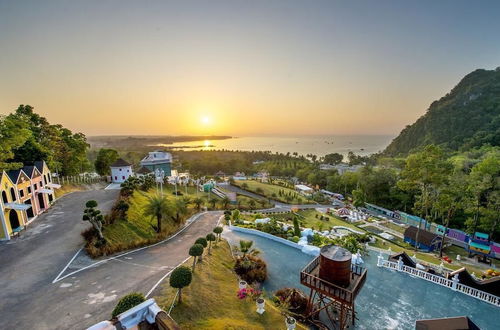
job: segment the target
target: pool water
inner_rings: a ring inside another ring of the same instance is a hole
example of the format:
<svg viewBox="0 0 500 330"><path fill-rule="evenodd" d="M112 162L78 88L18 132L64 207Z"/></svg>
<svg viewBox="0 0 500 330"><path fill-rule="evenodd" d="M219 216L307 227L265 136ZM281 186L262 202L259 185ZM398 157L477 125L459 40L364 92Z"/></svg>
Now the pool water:
<svg viewBox="0 0 500 330"><path fill-rule="evenodd" d="M357 314L356 329L415 329L415 320L422 319L461 316L468 316L483 330L500 329L500 309L494 306L463 294L421 279L412 278L408 275L376 266L377 255L371 251L371 255L363 257L368 272L366 281L356 301L356 310ZM241 239L254 241L254 246L261 251L261 257L267 262L268 270L268 279L264 284L264 288L268 293L284 287L294 287L302 289L308 295L309 289L301 285L299 276L301 269L314 257L306 255L299 250L259 236L227 231L224 235L234 246Z"/></svg>

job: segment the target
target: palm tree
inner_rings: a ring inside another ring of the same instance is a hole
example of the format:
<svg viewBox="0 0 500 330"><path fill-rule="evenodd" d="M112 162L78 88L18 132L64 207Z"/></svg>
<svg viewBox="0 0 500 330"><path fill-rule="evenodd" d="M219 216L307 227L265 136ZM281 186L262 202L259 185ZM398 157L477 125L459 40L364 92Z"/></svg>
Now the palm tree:
<svg viewBox="0 0 500 330"><path fill-rule="evenodd" d="M199 197L195 197L197 198L193 199L193 202L196 206L198 210L199 212L201 208L201 206L203 203L203 199Z"/></svg>
<svg viewBox="0 0 500 330"><path fill-rule="evenodd" d="M161 233L161 229L162 219L166 216L173 214L172 206L170 202L166 197L157 194L155 195L150 195L146 196L147 198L147 202L144 208L144 215L154 217L157 219L157 226L151 225L157 233Z"/></svg>
<svg viewBox="0 0 500 330"><path fill-rule="evenodd" d="M257 255L261 252L259 250L255 249L252 248L253 244L253 241L249 241L241 240L240 239L239 244L240 245L239 250L242 253L244 258L247 254L252 255Z"/></svg>
<svg viewBox="0 0 500 330"><path fill-rule="evenodd" d="M182 198L177 198L174 203L175 209L175 215L174 220L178 225L181 221L181 218L182 216L187 214L188 213L188 209L187 205L186 200Z"/></svg>
<svg viewBox="0 0 500 330"><path fill-rule="evenodd" d="M212 209L215 209L215 206L217 202L217 199L215 198L211 198L209 202L211 203L212 207Z"/></svg>
<svg viewBox="0 0 500 330"><path fill-rule="evenodd" d="M224 196L221 201L221 203L223 207L223 209L227 209L228 206L230 202L230 200L228 196Z"/></svg>

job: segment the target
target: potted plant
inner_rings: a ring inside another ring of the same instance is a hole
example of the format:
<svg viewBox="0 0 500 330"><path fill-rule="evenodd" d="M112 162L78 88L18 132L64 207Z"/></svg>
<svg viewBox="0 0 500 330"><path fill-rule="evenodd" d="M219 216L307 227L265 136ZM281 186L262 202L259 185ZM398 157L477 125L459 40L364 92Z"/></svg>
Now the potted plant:
<svg viewBox="0 0 500 330"><path fill-rule="evenodd" d="M296 319L292 317L287 317L285 321L285 322L287 329L288 330L292 330L296 328Z"/></svg>
<svg viewBox="0 0 500 330"><path fill-rule="evenodd" d="M264 310L265 304L265 300L261 297L259 297L256 301L257 309L257 313L262 314L264 313L265 309Z"/></svg>
<svg viewBox="0 0 500 330"><path fill-rule="evenodd" d="M247 282L242 280L241 279L239 283L239 287L240 291L241 289L245 289L247 286Z"/></svg>

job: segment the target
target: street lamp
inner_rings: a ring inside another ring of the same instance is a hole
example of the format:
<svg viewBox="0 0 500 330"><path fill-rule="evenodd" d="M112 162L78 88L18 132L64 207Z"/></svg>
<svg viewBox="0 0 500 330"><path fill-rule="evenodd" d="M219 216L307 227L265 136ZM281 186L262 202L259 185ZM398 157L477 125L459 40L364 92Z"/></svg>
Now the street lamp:
<svg viewBox="0 0 500 330"><path fill-rule="evenodd" d="M163 197L163 185L165 174L164 170L158 168L155 170L156 182L160 184L161 190L161 194Z"/></svg>

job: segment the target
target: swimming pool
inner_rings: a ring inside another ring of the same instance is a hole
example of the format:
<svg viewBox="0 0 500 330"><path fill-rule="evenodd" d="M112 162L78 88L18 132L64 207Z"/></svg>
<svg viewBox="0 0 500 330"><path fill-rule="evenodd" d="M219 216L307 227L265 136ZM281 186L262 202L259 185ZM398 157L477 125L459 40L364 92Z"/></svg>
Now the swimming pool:
<svg viewBox="0 0 500 330"><path fill-rule="evenodd" d="M421 279L412 278L408 275L382 268L376 266L377 255L372 251L370 256L363 256L365 262L364 266L368 269L367 280L356 301L356 308L357 314L356 329L414 329L415 320L420 319L459 316L469 316L482 330L497 329L500 322L500 309L496 307L476 299ZM301 288L307 295L310 290L300 284L299 274L302 268L315 257L307 255L296 249L262 237L244 233L227 231L224 235L233 246L241 239L254 240L254 246L261 251L261 257L267 261L269 278L264 284L265 291L272 292L283 287L292 287Z"/></svg>

